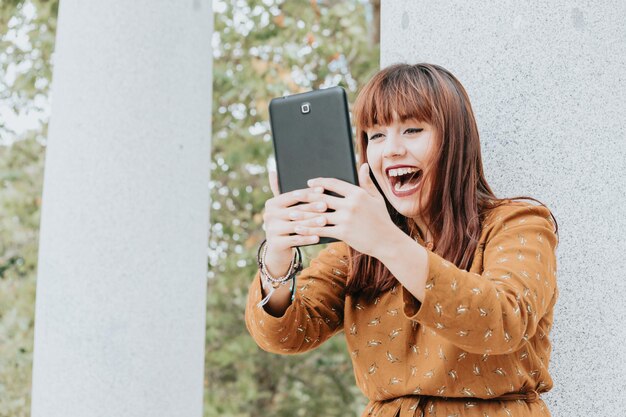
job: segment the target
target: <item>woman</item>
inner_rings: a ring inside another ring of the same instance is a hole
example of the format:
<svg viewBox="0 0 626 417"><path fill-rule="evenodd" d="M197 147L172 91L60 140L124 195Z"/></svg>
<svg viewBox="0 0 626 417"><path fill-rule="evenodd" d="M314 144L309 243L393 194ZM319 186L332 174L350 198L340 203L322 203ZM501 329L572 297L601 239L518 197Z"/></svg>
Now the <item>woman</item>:
<svg viewBox="0 0 626 417"><path fill-rule="evenodd" d="M398 64L379 71L360 92L353 109L361 164L358 186L330 178L314 178L307 189L279 194L275 173L269 175L274 197L266 201L264 217L266 237L260 269L250 286L246 317L247 328L260 347L271 352L289 354L313 349L341 330L345 332L357 384L370 401L362 416L550 416L540 395L554 385L548 371L551 348L549 338L557 296L555 251L558 241L556 223L546 206L514 201L525 197L497 199L483 175L478 131L468 97L460 82L443 67L427 64ZM295 276L294 246L318 242L319 236L336 237L297 277L298 291L292 301L289 285L271 285L264 281L289 271L285 283ZM345 198L323 194L323 190L333 191Z"/></svg>

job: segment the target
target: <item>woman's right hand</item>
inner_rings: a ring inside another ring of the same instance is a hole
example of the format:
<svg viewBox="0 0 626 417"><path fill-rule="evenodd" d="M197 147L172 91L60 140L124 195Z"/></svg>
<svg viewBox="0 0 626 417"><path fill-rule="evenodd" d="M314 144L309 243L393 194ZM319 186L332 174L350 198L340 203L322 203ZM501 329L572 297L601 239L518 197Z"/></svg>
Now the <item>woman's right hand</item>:
<svg viewBox="0 0 626 417"><path fill-rule="evenodd" d="M301 245L314 244L319 240L319 236L291 234L295 232L294 228L299 225L308 226L315 225L319 226L324 224L314 222L317 218L324 218L313 214L311 210L321 213L326 211L326 203L318 207L310 207L311 203L293 206L302 200L302 196L312 192L323 192L322 188L309 188L291 191L281 194L279 190L277 172L268 169L269 181L273 196L266 201L263 217L267 242L265 260L265 264L268 271L274 277L284 276L288 271L294 256L293 247ZM276 288L275 292L264 306L265 310L276 317L281 317L290 304L291 293L289 285L282 285ZM262 285L262 297L266 296L266 290ZM302 211L308 207L308 211Z"/></svg>
<svg viewBox="0 0 626 417"><path fill-rule="evenodd" d="M291 234L295 233L294 228L299 225L304 226L323 226L324 224L316 223L316 219L325 219L311 212L312 211L322 213L327 210L324 202L318 209L309 203L293 206L302 200L305 194L315 192L322 193L323 189L306 188L280 194L277 175L276 171L268 170L269 181L273 196L266 201L263 217L267 243L266 265L271 275L280 276L287 272L293 256L293 247L316 243L320 236Z"/></svg>

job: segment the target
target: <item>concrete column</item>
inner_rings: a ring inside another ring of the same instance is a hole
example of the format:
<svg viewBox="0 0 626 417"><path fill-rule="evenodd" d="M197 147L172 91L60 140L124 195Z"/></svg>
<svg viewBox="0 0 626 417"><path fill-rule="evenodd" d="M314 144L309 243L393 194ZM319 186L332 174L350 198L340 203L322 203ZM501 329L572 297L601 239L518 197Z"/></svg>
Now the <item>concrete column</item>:
<svg viewBox="0 0 626 417"><path fill-rule="evenodd" d="M138 0L94 2L63 0L60 4L52 90L52 113L46 157L36 301L32 417L202 416L205 333L205 309L209 208L210 119L211 113L211 46L212 16L210 0L191 0L179 2Z"/></svg>
<svg viewBox="0 0 626 417"><path fill-rule="evenodd" d="M560 242L558 249L558 284L560 291L551 338L553 349L549 368L555 384L553 390L542 396L554 416L621 415L626 408L626 351L623 347L626 339L626 262L626 188L626 2L619 0L600 2L567 1L539 2L521 2L510 0L490 2L404 0L382 2L381 62L383 66L397 62L429 62L442 65L458 77L467 89L477 117L487 179L499 197L528 195L539 199L551 208L559 224Z"/></svg>

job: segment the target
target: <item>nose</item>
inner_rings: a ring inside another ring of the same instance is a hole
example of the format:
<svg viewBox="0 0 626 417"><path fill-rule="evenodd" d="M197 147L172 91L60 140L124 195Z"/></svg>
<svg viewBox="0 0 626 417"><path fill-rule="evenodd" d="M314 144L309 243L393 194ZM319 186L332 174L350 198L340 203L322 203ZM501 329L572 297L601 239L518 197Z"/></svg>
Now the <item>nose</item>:
<svg viewBox="0 0 626 417"><path fill-rule="evenodd" d="M383 151L383 157L388 158L395 156L402 156L406 151L402 140L399 136L394 133L391 133L386 136L385 145Z"/></svg>

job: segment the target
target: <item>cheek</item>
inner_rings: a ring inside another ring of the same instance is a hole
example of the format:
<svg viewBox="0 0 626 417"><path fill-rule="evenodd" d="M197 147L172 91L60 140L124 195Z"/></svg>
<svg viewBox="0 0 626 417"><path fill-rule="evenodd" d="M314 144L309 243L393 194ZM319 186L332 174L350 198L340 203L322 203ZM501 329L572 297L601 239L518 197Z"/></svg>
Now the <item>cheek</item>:
<svg viewBox="0 0 626 417"><path fill-rule="evenodd" d="M424 141L417 143L413 144L409 149L410 153L418 159L423 162L430 158L433 149L432 145L430 141Z"/></svg>

